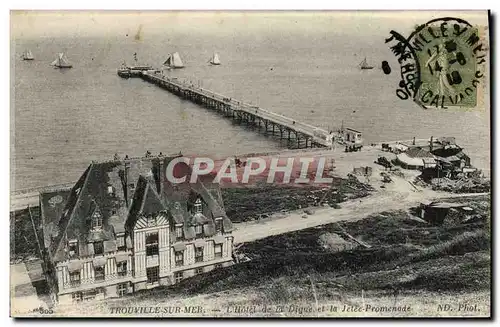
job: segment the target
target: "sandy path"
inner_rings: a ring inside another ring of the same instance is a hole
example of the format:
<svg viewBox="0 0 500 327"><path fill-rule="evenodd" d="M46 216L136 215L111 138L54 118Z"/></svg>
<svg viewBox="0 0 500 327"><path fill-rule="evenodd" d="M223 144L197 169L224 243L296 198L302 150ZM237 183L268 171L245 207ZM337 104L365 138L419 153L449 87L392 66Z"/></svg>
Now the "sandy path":
<svg viewBox="0 0 500 327"><path fill-rule="evenodd" d="M303 218L304 213L303 210L295 211L284 217L279 219L271 219L267 221L256 222L234 223L236 229L233 233L235 244L254 241L266 237L322 225L345 220L353 221L366 218L371 215L389 210L405 210L420 203L434 200L442 198L476 196L486 195L490 193L470 194L453 194L433 191L429 189L420 189L417 191L404 179L392 176L394 182L389 184L387 189L376 191L373 195L360 199L349 200L341 204L341 209L335 209L328 207L322 207L314 208L315 212L311 215L307 215L307 218Z"/></svg>

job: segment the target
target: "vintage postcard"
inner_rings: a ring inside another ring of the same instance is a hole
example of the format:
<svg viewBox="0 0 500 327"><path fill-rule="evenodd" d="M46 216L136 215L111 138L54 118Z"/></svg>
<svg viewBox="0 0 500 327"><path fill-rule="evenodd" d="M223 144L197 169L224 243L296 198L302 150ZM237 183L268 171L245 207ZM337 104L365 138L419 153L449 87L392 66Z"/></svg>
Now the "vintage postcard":
<svg viewBox="0 0 500 327"><path fill-rule="evenodd" d="M490 50L489 11L11 11L11 59L10 311L11 317L228 318L294 317L298 318L491 317Z"/></svg>

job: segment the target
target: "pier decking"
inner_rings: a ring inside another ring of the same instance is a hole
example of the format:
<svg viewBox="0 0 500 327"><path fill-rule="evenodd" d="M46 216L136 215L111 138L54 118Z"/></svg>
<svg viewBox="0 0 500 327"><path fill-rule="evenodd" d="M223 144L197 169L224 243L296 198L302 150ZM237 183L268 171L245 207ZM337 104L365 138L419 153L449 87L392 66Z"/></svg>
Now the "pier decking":
<svg viewBox="0 0 500 327"><path fill-rule="evenodd" d="M170 92L183 98L191 101L210 110L214 110L240 124L245 124L251 126L267 135L271 135L282 140L287 139L287 148L331 147L332 143L333 135L327 131L305 123L297 121L279 114L227 97L212 91L184 83L174 78L169 78L150 71L143 71L140 77L144 80L153 83Z"/></svg>

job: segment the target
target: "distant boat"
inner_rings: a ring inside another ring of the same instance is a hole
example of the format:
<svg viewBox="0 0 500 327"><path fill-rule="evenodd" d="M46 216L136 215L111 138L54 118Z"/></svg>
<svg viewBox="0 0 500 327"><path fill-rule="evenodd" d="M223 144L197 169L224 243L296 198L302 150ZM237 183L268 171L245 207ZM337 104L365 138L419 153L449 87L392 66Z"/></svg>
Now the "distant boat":
<svg viewBox="0 0 500 327"><path fill-rule="evenodd" d="M175 69L180 68L184 68L184 65L178 52L176 52L174 53L169 55L167 59L163 64L164 65L171 69L171 68Z"/></svg>
<svg viewBox="0 0 500 327"><path fill-rule="evenodd" d="M32 50L27 50L23 53L22 58L24 60L34 60L34 57L31 51Z"/></svg>
<svg viewBox="0 0 500 327"><path fill-rule="evenodd" d="M219 55L216 53L214 53L212 57L209 61L210 64L214 65L218 65L222 64L220 62Z"/></svg>
<svg viewBox="0 0 500 327"><path fill-rule="evenodd" d="M372 69L375 67L368 65L366 58L366 56L363 61L360 64L360 68L363 69Z"/></svg>
<svg viewBox="0 0 500 327"><path fill-rule="evenodd" d="M69 62L64 53L59 53L57 57L51 64L51 65L56 67L59 68L72 68L72 66Z"/></svg>

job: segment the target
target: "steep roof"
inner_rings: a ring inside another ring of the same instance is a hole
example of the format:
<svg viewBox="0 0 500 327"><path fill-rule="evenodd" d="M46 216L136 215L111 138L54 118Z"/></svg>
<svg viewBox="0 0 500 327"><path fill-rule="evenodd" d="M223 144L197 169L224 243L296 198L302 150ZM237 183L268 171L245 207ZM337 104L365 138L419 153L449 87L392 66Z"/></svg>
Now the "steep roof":
<svg viewBox="0 0 500 327"><path fill-rule="evenodd" d="M133 202L132 202L126 224L129 229L132 229L137 221L141 214L147 216L147 215L156 213L160 211L167 210L153 186L142 174L139 178L135 192Z"/></svg>
<svg viewBox="0 0 500 327"><path fill-rule="evenodd" d="M80 255L88 255L87 243L89 240L96 241L108 241L113 239L114 225L123 225L126 216L123 214L127 212L123 192L119 192L120 188L114 175L118 175L119 165L117 162L107 162L105 163L95 163L91 164L82 178L84 182L76 185L72 190L66 209L58 224L59 233L51 246L51 251L56 261L66 260L67 256L65 252L65 239L78 241ZM97 207L102 216L103 222L102 231L95 233L91 231L91 216ZM112 222L108 219L112 216L116 216Z"/></svg>
<svg viewBox="0 0 500 327"><path fill-rule="evenodd" d="M411 147L405 152L408 157L413 158L433 158L434 156L428 151L420 147Z"/></svg>
<svg viewBox="0 0 500 327"><path fill-rule="evenodd" d="M160 211L168 211L173 223L184 224L186 234L191 235L195 231L191 229L194 221L203 221L201 217L193 217L188 207L195 197L200 196L210 211L210 217L204 217L209 220L206 224L213 223L213 217L223 217L226 230L232 230L232 225L225 213L221 194L218 185L210 183L206 185L199 181L193 184L189 183L191 171L189 165L177 164L174 170L174 176L179 177L187 174L187 182L174 185L166 178L160 181L160 176L166 176L166 168L173 157L152 157L129 160L92 163L64 199L64 211L60 203L57 212L51 213L49 218L53 225L44 225L44 229L53 237L49 241L49 250L55 261L62 261L68 259L66 240L78 240L80 256L91 255L93 250L88 246L88 242L98 241L109 242L114 241L115 234L125 232L126 226L133 227L140 214L148 215ZM101 214L103 227L98 230L92 230L92 214L97 211ZM41 201L48 201L45 196L41 196Z"/></svg>

